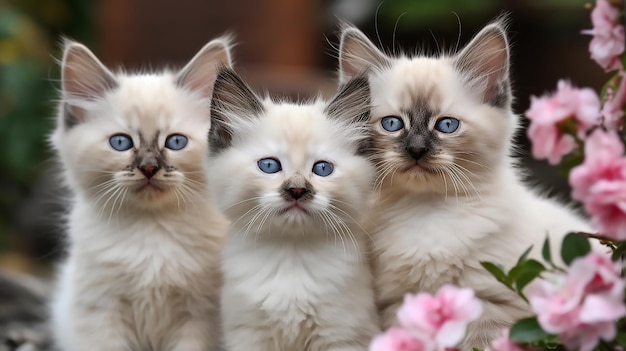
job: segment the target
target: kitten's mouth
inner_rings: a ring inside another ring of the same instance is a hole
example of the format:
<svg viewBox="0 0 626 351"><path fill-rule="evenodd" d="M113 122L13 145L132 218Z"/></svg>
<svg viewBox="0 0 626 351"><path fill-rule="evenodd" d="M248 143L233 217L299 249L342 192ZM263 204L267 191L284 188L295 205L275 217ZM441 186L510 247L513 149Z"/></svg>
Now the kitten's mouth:
<svg viewBox="0 0 626 351"><path fill-rule="evenodd" d="M431 168L426 166L419 162L414 161L409 164L402 169L403 173L425 173L434 174L437 172Z"/></svg>
<svg viewBox="0 0 626 351"><path fill-rule="evenodd" d="M163 190L160 186L156 185L154 180L148 179L146 179L142 181L141 182L136 189L137 192L148 191L163 191Z"/></svg>
<svg viewBox="0 0 626 351"><path fill-rule="evenodd" d="M299 203L295 201L280 211L281 214L285 214L289 212L298 212L303 213L308 215L309 213L310 212Z"/></svg>

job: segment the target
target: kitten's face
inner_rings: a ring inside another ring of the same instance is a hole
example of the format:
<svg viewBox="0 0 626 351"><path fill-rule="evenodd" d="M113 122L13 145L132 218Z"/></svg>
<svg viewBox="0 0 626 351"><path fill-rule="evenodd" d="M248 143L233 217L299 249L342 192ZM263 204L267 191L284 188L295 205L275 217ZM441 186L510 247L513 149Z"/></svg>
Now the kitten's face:
<svg viewBox="0 0 626 351"><path fill-rule="evenodd" d="M393 186L418 192L431 192L454 195L475 194L491 172L504 160L509 150L511 137L516 126L516 119L510 111L510 97L508 77L508 49L504 31L498 23L487 27L458 55L451 57L432 58L424 57L408 57L392 58L383 54L360 32L354 28L345 28L342 37L341 55L343 80L361 70L370 69L370 79L372 90L372 117L371 122L373 133L370 152L378 170L377 185Z"/></svg>
<svg viewBox="0 0 626 351"><path fill-rule="evenodd" d="M111 216L123 206L129 205L147 208L161 208L165 206L185 207L204 194L206 183L203 168L207 151L206 135L210 126L210 95L217 65L222 61L229 61L227 41L215 41L206 46L187 67L177 74L165 73L149 75L114 75L104 68L84 46L72 43L67 47L63 65L64 73L64 95L58 127L52 140L64 163L70 184L75 190L89 199L107 215Z"/></svg>
<svg viewBox="0 0 626 351"><path fill-rule="evenodd" d="M370 189L373 170L366 158L358 151L367 134L366 122L369 107L367 81L363 78L350 84L352 91L341 93L329 104L320 101L305 105L260 101L231 71L218 75L214 100L215 112L210 137L212 151L210 178L219 205L231 218L237 231L244 235L269 231L274 235L303 233L305 226L325 235L348 233L344 223L354 221L364 210Z"/></svg>

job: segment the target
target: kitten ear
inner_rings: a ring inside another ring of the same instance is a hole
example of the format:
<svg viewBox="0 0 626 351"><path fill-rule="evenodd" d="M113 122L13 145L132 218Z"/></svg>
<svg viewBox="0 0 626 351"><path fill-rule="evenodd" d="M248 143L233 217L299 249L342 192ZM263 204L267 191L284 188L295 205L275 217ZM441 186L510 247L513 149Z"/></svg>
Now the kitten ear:
<svg viewBox="0 0 626 351"><path fill-rule="evenodd" d="M223 66L232 67L232 61L231 51L232 43L232 37L229 35L214 39L206 44L187 64L176 76L176 84L181 87L194 91L199 91L205 97L210 97L212 93L215 79L217 74L218 67Z"/></svg>
<svg viewBox="0 0 626 351"><path fill-rule="evenodd" d="M331 100L325 109L325 113L331 118L348 122L349 134L357 148L356 152L360 155L365 153L369 146L369 134L370 130L369 125L371 104L369 80L366 74L361 74L351 79L339 89L337 93Z"/></svg>
<svg viewBox="0 0 626 351"><path fill-rule="evenodd" d="M351 79L341 87L335 96L331 100L325 109L325 112L329 117L342 120L346 120L352 124L357 124L369 121L370 115L370 88L368 78L364 73Z"/></svg>
<svg viewBox="0 0 626 351"><path fill-rule="evenodd" d="M61 66L62 96L64 101L63 112L64 126L71 127L84 121L86 117L86 111L82 108L78 106L80 101L86 102L99 100L104 96L106 92L115 89L118 85L114 76L96 57L87 47L79 43L66 39L64 42L64 51Z"/></svg>
<svg viewBox="0 0 626 351"><path fill-rule="evenodd" d="M213 152L218 152L228 147L232 144L233 130L237 120L255 118L259 116L263 113L264 109L262 102L246 83L241 79L237 73L230 68L225 66L220 66L217 71L217 77L215 81L211 106L211 126L208 137L210 147Z"/></svg>
<svg viewBox="0 0 626 351"><path fill-rule="evenodd" d="M511 100L509 74L510 57L509 46L506 31L506 18L503 17L491 23L481 30L471 41L454 59L455 66L466 78L468 84L482 93L483 102L502 108L508 106Z"/></svg>
<svg viewBox="0 0 626 351"><path fill-rule="evenodd" d="M372 66L381 68L390 64L390 59L371 42L360 30L353 26L343 22L341 32L339 54L339 68L340 82L344 83L350 79L366 71Z"/></svg>

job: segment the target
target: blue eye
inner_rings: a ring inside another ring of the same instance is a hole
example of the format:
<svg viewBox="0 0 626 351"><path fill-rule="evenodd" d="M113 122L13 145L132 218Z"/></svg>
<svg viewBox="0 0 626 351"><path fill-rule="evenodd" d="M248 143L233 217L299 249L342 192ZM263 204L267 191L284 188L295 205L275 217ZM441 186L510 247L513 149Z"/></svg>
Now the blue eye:
<svg viewBox="0 0 626 351"><path fill-rule="evenodd" d="M395 132L400 130L404 128L404 124L402 120L402 119L399 118L394 116L390 116L388 117L384 117L381 121L382 128L389 132Z"/></svg>
<svg viewBox="0 0 626 351"><path fill-rule="evenodd" d="M182 149L186 146L188 142L188 138L182 135L178 134L173 134L169 136L168 136L165 142L165 146L169 149L177 151Z"/></svg>
<svg viewBox="0 0 626 351"><path fill-rule="evenodd" d="M118 151L125 151L131 149L133 146L133 142L131 137L127 135L123 134L117 134L111 137L110 136L109 142L112 148Z"/></svg>
<svg viewBox="0 0 626 351"><path fill-rule="evenodd" d="M265 173L270 174L276 173L282 170L282 168L281 163L277 160L273 158L265 158L258 161L258 165L259 169Z"/></svg>
<svg viewBox="0 0 626 351"><path fill-rule="evenodd" d="M454 132L458 129L460 122L458 119L453 118L449 117L445 117L440 119L436 122L435 129L443 133L449 134Z"/></svg>
<svg viewBox="0 0 626 351"><path fill-rule="evenodd" d="M319 161L313 165L313 167L312 171L317 175L323 177L329 176L333 171L334 170L334 166L330 163L325 161Z"/></svg>

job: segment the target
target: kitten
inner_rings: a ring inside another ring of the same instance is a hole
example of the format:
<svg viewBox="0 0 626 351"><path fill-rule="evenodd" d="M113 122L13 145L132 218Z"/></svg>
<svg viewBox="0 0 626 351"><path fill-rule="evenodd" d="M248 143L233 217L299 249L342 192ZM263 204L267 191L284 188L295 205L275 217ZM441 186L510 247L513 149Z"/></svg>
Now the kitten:
<svg viewBox="0 0 626 351"><path fill-rule="evenodd" d="M63 351L106 350L126 351L148 350L199 351L216 350L219 340L219 293L221 286L219 267L219 252L228 222L214 205L208 192L204 166L208 146L206 138L210 125L210 98L218 64L230 64L230 41L227 36L208 42L180 72L142 73L138 74L110 73L84 45L69 41L65 43L62 65L62 93L57 127L50 139L65 169L65 181L74 194L68 221L69 256L61 268L53 309L53 327L57 344Z"/></svg>
<svg viewBox="0 0 626 351"><path fill-rule="evenodd" d="M264 350L281 351L300 351L366 350L371 337L379 330L374 301L370 271L365 256L365 234L355 222L365 210L374 169L361 153L367 136L367 121L369 117L369 88L366 77L358 77L346 83L330 102L318 100L307 105L259 99L231 69L223 69L216 80L212 108L212 125L209 137L211 170L209 180L219 205L233 223L223 251L224 288L222 294L222 317L226 349L230 351Z"/></svg>
<svg viewBox="0 0 626 351"><path fill-rule="evenodd" d="M498 19L481 30L463 50L456 54L437 57L390 57L382 52L358 29L347 25L342 31L340 49L340 79L344 81L368 68L372 94L372 145L369 152L378 169L376 185L379 189L379 197L372 209L368 231L373 237L373 270L379 311L384 329L393 325L404 294L410 292L434 292L447 283L473 288L484 303L484 313L480 320L471 324L460 349L485 348L501 329L529 313L528 305L516 295L498 282L480 266L479 261L497 262L510 267L530 244L534 245L533 256L537 257L547 233L555 244L570 230L590 230L587 222L565 206L541 196L523 184L512 153L512 139L519 126L519 119L512 111L509 72L509 49L504 19Z"/></svg>
<svg viewBox="0 0 626 351"><path fill-rule="evenodd" d="M49 294L49 285L46 280L26 275L0 269L0 351L52 350L49 328L47 321L47 302Z"/></svg>

